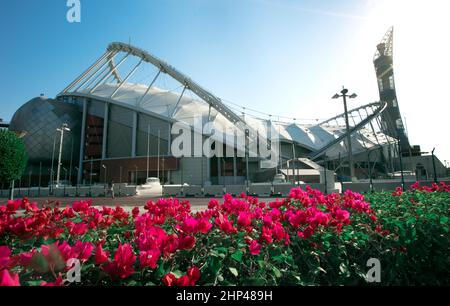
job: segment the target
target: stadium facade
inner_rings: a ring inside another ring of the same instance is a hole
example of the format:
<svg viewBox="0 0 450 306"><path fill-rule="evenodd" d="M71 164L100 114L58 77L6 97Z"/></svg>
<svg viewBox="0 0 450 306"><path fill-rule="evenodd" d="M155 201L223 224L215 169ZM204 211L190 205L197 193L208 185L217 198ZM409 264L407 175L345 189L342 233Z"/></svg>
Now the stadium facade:
<svg viewBox="0 0 450 306"><path fill-rule="evenodd" d="M308 161L319 163L334 171L342 178L348 177L347 148L347 132L344 113L323 122L303 124L294 120L287 122L270 117L262 118L251 114L243 108L237 110L170 65L145 51L125 43L111 43L101 57L53 99L41 96L26 103L14 115L10 124L10 130L23 133L30 163L26 175L36 180L38 174L45 177L41 182L50 182L54 176L59 144L59 135L55 130L65 123L72 129L65 136L62 148L62 176L73 183L86 184L111 181L141 185L147 177L159 177L165 184L216 185L242 184L246 182L270 182L279 173L290 181L306 180L300 174L300 169L307 167ZM401 117L396 98L392 65L392 29L378 47L374 62L377 74L381 100L348 111L350 122L351 145L358 177L367 177L367 168L374 168L377 175L385 175L398 169L399 152L420 155L420 148L411 149L406 134L396 126ZM199 117L202 123L211 122L226 127L237 127L246 137L244 153L236 147L228 147L218 138L213 146L224 146L222 151L233 152L225 156L173 156L172 145L175 136L172 132L173 125L182 122L204 143L212 134L195 128L195 122ZM276 165L267 168L267 160L251 153L252 142L260 135L264 139L252 147L267 146L268 150L273 150L268 127L279 135L279 142L276 146L280 153ZM401 147L399 151L398 141L399 136Z"/></svg>

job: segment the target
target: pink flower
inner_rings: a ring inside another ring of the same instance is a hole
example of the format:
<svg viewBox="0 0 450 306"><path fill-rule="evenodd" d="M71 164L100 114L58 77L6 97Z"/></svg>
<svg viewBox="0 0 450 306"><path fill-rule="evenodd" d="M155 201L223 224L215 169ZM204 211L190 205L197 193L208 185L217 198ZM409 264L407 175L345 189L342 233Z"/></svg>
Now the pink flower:
<svg viewBox="0 0 450 306"><path fill-rule="evenodd" d="M178 248L179 244L179 240L177 235L175 234L170 234L172 235L168 235L164 240L164 244L163 242L164 247L163 248L163 252L164 256L167 256L168 254L175 253Z"/></svg>
<svg viewBox="0 0 450 306"><path fill-rule="evenodd" d="M261 241L267 243L265 244L269 244L273 242L272 234L272 230L264 226L262 229L262 233L260 239Z"/></svg>
<svg viewBox="0 0 450 306"><path fill-rule="evenodd" d="M95 251L95 255L94 260L95 265L100 265L109 261L109 255L110 255L108 251L104 251L102 247L102 243L98 245Z"/></svg>
<svg viewBox="0 0 450 306"><path fill-rule="evenodd" d="M125 279L134 273L134 264L136 260L136 256L133 254L133 250L130 244L120 244L114 256L114 260L103 267L103 270L108 273L112 277L118 276L121 279Z"/></svg>
<svg viewBox="0 0 450 306"><path fill-rule="evenodd" d="M133 218L135 218L139 216L140 212L140 211L139 207L135 207L134 209L133 207L132 214Z"/></svg>
<svg viewBox="0 0 450 306"><path fill-rule="evenodd" d="M227 234L233 234L237 232L237 230L229 220L227 216L220 214L218 218L215 219L215 224L223 231Z"/></svg>
<svg viewBox="0 0 450 306"><path fill-rule="evenodd" d="M91 257L94 246L89 242L85 242L77 241L74 247L72 248L73 256L85 262L86 261Z"/></svg>
<svg viewBox="0 0 450 306"><path fill-rule="evenodd" d="M6 269L4 269L0 271L0 286L20 286L19 278L18 274L15 274L10 272Z"/></svg>
<svg viewBox="0 0 450 306"><path fill-rule="evenodd" d="M317 212L313 218L311 219L311 223L319 225L328 225L329 221L330 221L331 217L329 214L321 212Z"/></svg>
<svg viewBox="0 0 450 306"><path fill-rule="evenodd" d="M8 246L0 246L0 270L5 269L7 268L10 258L11 252Z"/></svg>
<svg viewBox="0 0 450 306"><path fill-rule="evenodd" d="M58 287L63 286L63 279L61 275L59 275L55 281L56 282L52 282L48 283L44 281L41 284L41 286L50 287Z"/></svg>
<svg viewBox="0 0 450 306"><path fill-rule="evenodd" d="M199 268L195 266L193 266L187 270L187 275L190 281L190 285L193 286L197 283L196 282L200 279L201 274Z"/></svg>
<svg viewBox="0 0 450 306"><path fill-rule="evenodd" d="M280 241L285 239L286 233L282 225L282 224L277 222L277 223L274 224L272 232L273 232L273 236L274 236L276 241Z"/></svg>
<svg viewBox="0 0 450 306"><path fill-rule="evenodd" d="M7 211L11 213L15 213L19 208L21 205L21 200L19 199L17 200L9 200L7 203Z"/></svg>
<svg viewBox="0 0 450 306"><path fill-rule="evenodd" d="M31 260L33 256L36 252L34 251L35 252L31 252L23 253L19 254L19 259L18 264L23 267L28 267L30 265L31 261Z"/></svg>
<svg viewBox="0 0 450 306"><path fill-rule="evenodd" d="M314 233L314 229L310 226L309 226L301 232L298 232L298 236L302 238L307 239L311 237Z"/></svg>
<svg viewBox="0 0 450 306"><path fill-rule="evenodd" d="M219 202L217 200L213 199L211 199L208 204L208 209L213 209L219 206Z"/></svg>
<svg viewBox="0 0 450 306"><path fill-rule="evenodd" d="M84 235L88 230L88 228L86 224L84 223L77 223L71 228L70 233L72 235Z"/></svg>
<svg viewBox="0 0 450 306"><path fill-rule="evenodd" d="M276 209L280 208L283 204L283 202L280 202L277 198L276 202L273 202L269 203L269 207L273 209L276 208Z"/></svg>
<svg viewBox="0 0 450 306"><path fill-rule="evenodd" d="M207 234L211 229L212 228L212 224L209 222L207 218L203 218L199 221L198 226L198 232L203 234Z"/></svg>
<svg viewBox="0 0 450 306"><path fill-rule="evenodd" d="M395 196L401 196L403 193L403 189L401 187L397 187L395 193L394 191L392 195Z"/></svg>
<svg viewBox="0 0 450 306"><path fill-rule="evenodd" d="M56 247L58 248L58 249L64 259L64 260L68 261L67 260L74 257L73 254L72 247L65 241Z"/></svg>
<svg viewBox="0 0 450 306"><path fill-rule="evenodd" d="M182 237L179 242L179 249L184 250L188 250L192 249L195 245L196 240L195 237L191 236L184 236L186 237Z"/></svg>
<svg viewBox="0 0 450 306"><path fill-rule="evenodd" d="M165 275L162 279L163 284L166 286L174 286L176 283L177 279L175 275L171 273Z"/></svg>
<svg viewBox="0 0 450 306"><path fill-rule="evenodd" d="M157 265L158 260L161 254L159 250L155 249L156 250L145 251L141 252L139 257L141 269L145 268L146 267L150 267L151 269L155 269Z"/></svg>
<svg viewBox="0 0 450 306"><path fill-rule="evenodd" d="M246 227L250 225L251 225L251 217L249 213L245 212L240 212L238 216L237 222L239 226Z"/></svg>
<svg viewBox="0 0 450 306"><path fill-rule="evenodd" d="M197 232L198 224L199 223L195 218L189 217L184 220L181 226L181 229L184 233L189 234L195 233Z"/></svg>
<svg viewBox="0 0 450 306"><path fill-rule="evenodd" d="M85 211L89 209L90 203L86 201L77 201L72 204L73 211L74 210L76 212Z"/></svg>
<svg viewBox="0 0 450 306"><path fill-rule="evenodd" d="M176 285L181 287L190 286L190 280L188 276L186 275L183 276L176 280Z"/></svg>
<svg viewBox="0 0 450 306"><path fill-rule="evenodd" d="M338 208L335 212L335 218L339 221L343 222L347 222L349 220L350 214L348 211Z"/></svg>
<svg viewBox="0 0 450 306"><path fill-rule="evenodd" d="M261 245L255 240L252 240L252 241L249 246L250 253L253 255L257 255L260 254L261 249Z"/></svg>
<svg viewBox="0 0 450 306"><path fill-rule="evenodd" d="M273 224L273 220L271 215L267 215L263 217L264 226L269 227L267 228L271 228Z"/></svg>
<svg viewBox="0 0 450 306"><path fill-rule="evenodd" d="M307 223L307 216L304 210L298 210L297 212L293 213L290 214L289 219L288 219L290 224L296 228L299 227L299 226Z"/></svg>

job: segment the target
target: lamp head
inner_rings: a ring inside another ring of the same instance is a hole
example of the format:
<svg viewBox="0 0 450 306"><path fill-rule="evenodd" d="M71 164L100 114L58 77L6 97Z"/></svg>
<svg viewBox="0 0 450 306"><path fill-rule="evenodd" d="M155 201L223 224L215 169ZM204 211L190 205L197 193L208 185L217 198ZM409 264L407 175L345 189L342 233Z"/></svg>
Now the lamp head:
<svg viewBox="0 0 450 306"><path fill-rule="evenodd" d="M358 94L354 93L348 97L351 98L353 99L357 97L357 95Z"/></svg>
<svg viewBox="0 0 450 306"><path fill-rule="evenodd" d="M331 98L334 99L338 99L340 96L337 94L336 94Z"/></svg>

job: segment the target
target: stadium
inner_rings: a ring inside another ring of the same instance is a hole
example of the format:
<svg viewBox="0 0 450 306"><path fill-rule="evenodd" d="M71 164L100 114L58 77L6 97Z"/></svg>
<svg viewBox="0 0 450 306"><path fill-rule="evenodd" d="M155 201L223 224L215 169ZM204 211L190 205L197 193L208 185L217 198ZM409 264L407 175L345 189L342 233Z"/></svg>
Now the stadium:
<svg viewBox="0 0 450 306"><path fill-rule="evenodd" d="M72 185L88 185L111 182L140 185L149 177L158 177L165 185L240 185L272 182L278 180L294 184L298 182L321 183L327 179L325 168L331 173L329 180L349 181L393 177L398 170L408 170L417 178L428 179L433 173L430 156L423 156L419 146L411 146L404 130L395 89L393 66L393 28L389 30L377 48L374 61L381 101L372 101L322 122L302 123L293 118L288 119L256 115L246 108L224 101L169 64L145 51L125 43L111 43L103 55L53 99L42 96L33 99L22 106L12 118L8 129L22 134L29 157L29 166L22 180L32 184L51 184L55 181L58 155L61 151L61 179ZM213 146L224 145L224 151L233 153L225 156L174 156L172 149L174 124L182 122L204 141L211 135L195 128L196 117L204 123L209 122L235 127L245 134L247 140L243 151L236 147L228 147L218 138ZM280 153L275 165L268 167L265 159L253 154L250 148L264 146L273 151L275 144L267 136L268 126L280 135L276 146ZM344 90L333 98L354 98ZM445 167L437 160L437 173L445 173ZM256 135L262 136L262 142L252 145ZM64 124L68 127L64 132L61 128Z"/></svg>

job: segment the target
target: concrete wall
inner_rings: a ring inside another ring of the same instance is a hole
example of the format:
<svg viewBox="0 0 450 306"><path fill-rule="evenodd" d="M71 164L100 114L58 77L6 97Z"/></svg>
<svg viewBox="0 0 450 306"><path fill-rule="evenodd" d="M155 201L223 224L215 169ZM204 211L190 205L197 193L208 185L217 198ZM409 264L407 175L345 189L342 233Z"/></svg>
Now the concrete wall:
<svg viewBox="0 0 450 306"><path fill-rule="evenodd" d="M49 188L40 188L34 187L29 189L27 188L14 188L14 198L19 198L26 197L33 198L54 196L55 197L103 197L105 194L105 190L103 186L97 185L98 186L86 187L70 187L55 189L53 190L53 194L49 195ZM123 196L131 196L135 195L135 187L131 186L115 184L115 188L114 189L116 197L120 195ZM0 190L0 198L9 198L9 190Z"/></svg>

